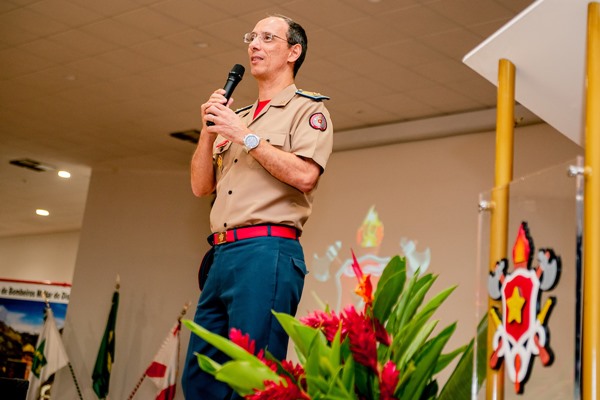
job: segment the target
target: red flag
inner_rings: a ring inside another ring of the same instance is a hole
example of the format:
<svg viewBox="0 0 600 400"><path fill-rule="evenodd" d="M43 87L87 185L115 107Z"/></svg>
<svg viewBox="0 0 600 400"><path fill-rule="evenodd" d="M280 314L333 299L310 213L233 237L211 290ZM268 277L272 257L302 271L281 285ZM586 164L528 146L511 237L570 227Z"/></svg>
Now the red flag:
<svg viewBox="0 0 600 400"><path fill-rule="evenodd" d="M146 371L146 376L150 378L155 384L159 390L157 394L156 400L171 400L175 399L176 383L178 372L180 329L180 321L178 321L171 330L153 360L151 364Z"/></svg>

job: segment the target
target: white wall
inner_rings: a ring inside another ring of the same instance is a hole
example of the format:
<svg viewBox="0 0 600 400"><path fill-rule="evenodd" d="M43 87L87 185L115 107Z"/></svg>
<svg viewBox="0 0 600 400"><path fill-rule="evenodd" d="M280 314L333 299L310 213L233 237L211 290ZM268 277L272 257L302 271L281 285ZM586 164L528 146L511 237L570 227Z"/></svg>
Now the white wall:
<svg viewBox="0 0 600 400"><path fill-rule="evenodd" d="M0 277L20 280L49 281L61 283L68 283L72 280L79 241L79 231L72 231L39 235L30 235L0 238Z"/></svg>

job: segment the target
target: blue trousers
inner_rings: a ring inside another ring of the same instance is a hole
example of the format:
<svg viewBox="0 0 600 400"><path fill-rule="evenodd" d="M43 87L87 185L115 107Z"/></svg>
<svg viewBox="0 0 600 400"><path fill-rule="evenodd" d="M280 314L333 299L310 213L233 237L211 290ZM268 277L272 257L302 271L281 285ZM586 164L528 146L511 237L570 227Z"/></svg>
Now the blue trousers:
<svg viewBox="0 0 600 400"><path fill-rule="evenodd" d="M304 285L304 279L307 272L302 247L297 240L273 237L259 237L215 246L214 261L198 303L194 321L212 332L228 337L230 328L237 328L244 334L248 333L251 339L256 341L256 351L264 347L278 359L285 359L288 345L288 337L273 314L272 310L295 315ZM204 354L221 364L227 361L228 357L192 333L188 347L186 362L182 376L182 386L185 398L189 400L220 400L241 399L225 384L215 380L213 376L202 371L199 367L194 353Z"/></svg>

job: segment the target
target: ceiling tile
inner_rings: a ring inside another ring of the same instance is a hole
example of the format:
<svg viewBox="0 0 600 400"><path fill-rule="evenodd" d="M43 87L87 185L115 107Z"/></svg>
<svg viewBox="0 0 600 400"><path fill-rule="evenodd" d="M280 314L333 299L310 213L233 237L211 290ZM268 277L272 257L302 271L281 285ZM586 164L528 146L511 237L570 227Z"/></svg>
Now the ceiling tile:
<svg viewBox="0 0 600 400"><path fill-rule="evenodd" d="M115 19L104 19L104 20L82 27L82 30L105 41L117 44L123 46L129 46L150 40L154 36L133 27L125 23L120 22Z"/></svg>
<svg viewBox="0 0 600 400"><path fill-rule="evenodd" d="M148 58L159 62L164 65L189 61L197 57L197 55L187 49L176 47L164 40L160 39L154 39L131 47L132 50Z"/></svg>
<svg viewBox="0 0 600 400"><path fill-rule="evenodd" d="M420 89L417 91L412 91L405 93L409 96L425 104L430 106L444 114L450 114L455 112L458 110L472 110L482 108L481 104L450 89L440 86L435 86L435 87Z"/></svg>
<svg viewBox="0 0 600 400"><path fill-rule="evenodd" d="M198 27L218 21L229 18L227 13L206 3L193 0L166 0L152 5L151 8L165 15L180 21L191 27Z"/></svg>
<svg viewBox="0 0 600 400"><path fill-rule="evenodd" d="M86 54L53 41L45 38L41 38L21 45L20 47L32 54L50 61L57 64L63 64L87 57Z"/></svg>
<svg viewBox="0 0 600 400"><path fill-rule="evenodd" d="M381 17L361 17L360 19L350 20L345 20L340 23L331 25L326 29L347 41L359 47L355 50L367 48L400 41L409 37L400 29L400 25L395 24L391 24L381 19ZM334 48L325 47L333 50Z"/></svg>
<svg viewBox="0 0 600 400"><path fill-rule="evenodd" d="M31 54L25 51L14 48L6 48L0 51L0 60L2 61L0 64L0 78L4 79L8 79L34 72L52 66L54 63Z"/></svg>
<svg viewBox="0 0 600 400"><path fill-rule="evenodd" d="M466 30L460 29L453 30L433 35L425 35L418 38L419 41L440 52L456 60L462 60L462 57L479 44L483 40L475 34Z"/></svg>
<svg viewBox="0 0 600 400"><path fill-rule="evenodd" d="M387 13L378 17L383 24L397 27L399 31L404 33L406 36L415 37L434 34L457 28L457 24L453 21L445 16L429 8L428 4L403 9Z"/></svg>
<svg viewBox="0 0 600 400"><path fill-rule="evenodd" d="M69 27L62 23L52 19L45 15L39 13L28 8L19 8L1 15L0 16L0 26L15 27L40 37L67 30Z"/></svg>
<svg viewBox="0 0 600 400"><path fill-rule="evenodd" d="M17 46L31 41L39 38L39 35L29 32L17 26L13 26L9 23L5 23L0 16L0 43L2 43L3 47L12 46Z"/></svg>
<svg viewBox="0 0 600 400"><path fill-rule="evenodd" d="M96 12L105 16L114 16L140 7L140 5L135 2L131 0L104 0L100 1L80 0L69 0L72 2L80 5L83 7L88 8Z"/></svg>
<svg viewBox="0 0 600 400"><path fill-rule="evenodd" d="M448 59L448 57L420 42L413 39L407 39L399 41L371 47L372 52L388 59L398 65L410 67L433 62L440 62Z"/></svg>
<svg viewBox="0 0 600 400"><path fill-rule="evenodd" d="M134 74L154 68L159 67L161 63L146 57L137 52L135 52L130 49L124 49L122 48L101 54L97 58L103 61L124 69Z"/></svg>
<svg viewBox="0 0 600 400"><path fill-rule="evenodd" d="M60 22L70 27L78 27L98 20L104 18L103 15L86 8L67 0L41 0L26 7L44 16Z"/></svg>
<svg viewBox="0 0 600 400"><path fill-rule="evenodd" d="M446 59L448 60L424 64L416 66L410 69L415 73L417 73L430 81L442 84L446 84L450 82L466 80L476 75L473 70L461 63L452 59Z"/></svg>
<svg viewBox="0 0 600 400"><path fill-rule="evenodd" d="M116 16L114 19L124 24L146 33L152 37L160 37L176 33L188 29L188 26L176 20L149 8L141 8Z"/></svg>
<svg viewBox="0 0 600 400"><path fill-rule="evenodd" d="M73 29L48 37L48 39L61 46L77 51L88 56L100 55L119 47L116 44L109 41L103 40L95 36L80 30Z"/></svg>
<svg viewBox="0 0 600 400"><path fill-rule="evenodd" d="M475 1L467 0L444 0L430 3L425 6L431 9L462 26L467 26L472 24L479 23L492 19L505 18L511 18L514 14L499 4L494 0L479 0Z"/></svg>

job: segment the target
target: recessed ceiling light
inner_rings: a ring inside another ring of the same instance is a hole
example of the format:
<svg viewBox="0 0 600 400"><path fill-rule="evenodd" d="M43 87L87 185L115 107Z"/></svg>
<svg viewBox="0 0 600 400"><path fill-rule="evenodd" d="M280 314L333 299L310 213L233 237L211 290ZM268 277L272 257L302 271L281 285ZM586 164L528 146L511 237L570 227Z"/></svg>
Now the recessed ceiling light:
<svg viewBox="0 0 600 400"><path fill-rule="evenodd" d="M40 216L48 216L50 215L49 211L42 209L36 209L36 214Z"/></svg>
<svg viewBox="0 0 600 400"><path fill-rule="evenodd" d="M71 177L71 174L67 171L61 170L57 173L59 177L67 179Z"/></svg>

